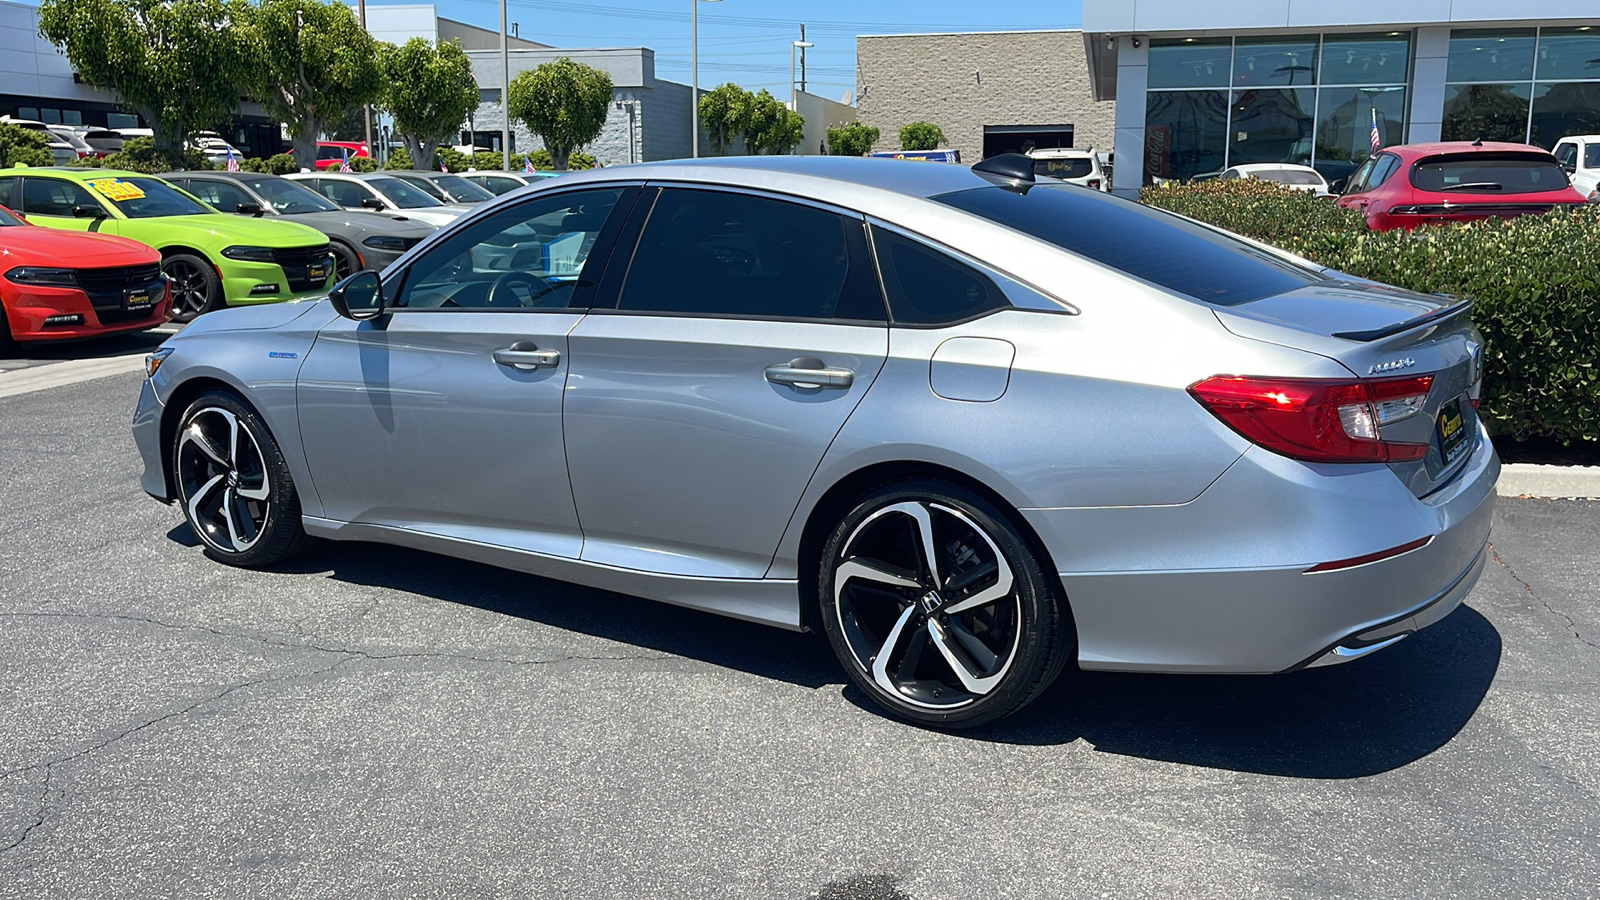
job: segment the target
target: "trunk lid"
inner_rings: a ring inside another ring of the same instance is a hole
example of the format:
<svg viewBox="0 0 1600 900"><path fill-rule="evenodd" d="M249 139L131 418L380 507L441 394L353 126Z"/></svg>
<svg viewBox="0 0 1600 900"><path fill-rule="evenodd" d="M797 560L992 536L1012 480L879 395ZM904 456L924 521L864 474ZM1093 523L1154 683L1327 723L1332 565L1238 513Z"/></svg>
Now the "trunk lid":
<svg viewBox="0 0 1600 900"><path fill-rule="evenodd" d="M1451 478L1472 454L1480 439L1475 405L1481 389L1483 339L1470 320L1470 302L1457 298L1413 293L1384 285L1336 280L1214 311L1225 328L1242 337L1295 348L1332 358L1361 379L1429 375L1434 378L1423 408L1416 414L1381 428L1383 440L1429 444L1424 460L1388 464L1416 496L1426 496Z"/></svg>

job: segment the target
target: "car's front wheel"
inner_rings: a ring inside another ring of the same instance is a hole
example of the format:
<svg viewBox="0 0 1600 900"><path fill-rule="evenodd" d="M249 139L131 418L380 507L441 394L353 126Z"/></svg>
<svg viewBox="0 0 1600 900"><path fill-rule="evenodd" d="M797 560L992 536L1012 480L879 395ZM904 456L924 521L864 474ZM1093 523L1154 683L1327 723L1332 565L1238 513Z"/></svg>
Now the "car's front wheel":
<svg viewBox="0 0 1600 900"><path fill-rule="evenodd" d="M257 413L237 395L227 391L211 391L200 396L187 408L172 441L171 458L178 500L187 520L211 557L241 567L267 566L289 558L300 551L308 540L301 523L301 509L295 486L280 449Z"/></svg>
<svg viewBox="0 0 1600 900"><path fill-rule="evenodd" d="M222 308L225 304L221 279L208 261L201 257L190 254L175 254L163 260L162 270L171 279L172 303L172 319L178 322L186 323L207 312Z"/></svg>
<svg viewBox="0 0 1600 900"><path fill-rule="evenodd" d="M824 546L819 581L820 621L850 679L890 714L919 724L948 728L973 727L1007 716L1033 700L1053 681L1072 652L1073 639L1053 577L1048 577L1010 514L975 493L948 482L916 480L886 485L863 498L835 526Z"/></svg>
<svg viewBox="0 0 1600 900"><path fill-rule="evenodd" d="M361 271L362 265L359 257L354 249L338 241L330 241L330 250L334 256L336 269L334 283L341 282L356 272Z"/></svg>

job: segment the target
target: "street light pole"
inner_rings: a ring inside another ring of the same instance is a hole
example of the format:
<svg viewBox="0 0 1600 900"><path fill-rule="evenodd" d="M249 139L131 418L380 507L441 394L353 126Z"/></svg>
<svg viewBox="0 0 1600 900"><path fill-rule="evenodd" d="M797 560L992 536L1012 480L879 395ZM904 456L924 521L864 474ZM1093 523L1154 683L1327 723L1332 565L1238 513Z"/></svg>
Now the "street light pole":
<svg viewBox="0 0 1600 900"><path fill-rule="evenodd" d="M720 0L691 0L691 54L692 58L691 115L692 158L699 158L699 142L698 101L700 96L698 78L698 56L697 15L699 2L720 2Z"/></svg>
<svg viewBox="0 0 1600 900"><path fill-rule="evenodd" d="M798 111L797 105L798 101L798 90L796 82L796 58L797 52L813 47L814 44L802 40L791 42L791 110Z"/></svg>
<svg viewBox="0 0 1600 900"><path fill-rule="evenodd" d="M367 152L375 158L374 147L372 141L372 107L370 103L363 103L363 110L365 133L365 141ZM367 32L366 4L364 0L358 0L359 17L362 30Z"/></svg>
<svg viewBox="0 0 1600 900"><path fill-rule="evenodd" d="M503 170L510 171L509 87L508 43L507 36L507 0L500 0L500 51L502 67L501 103L502 107L502 148Z"/></svg>

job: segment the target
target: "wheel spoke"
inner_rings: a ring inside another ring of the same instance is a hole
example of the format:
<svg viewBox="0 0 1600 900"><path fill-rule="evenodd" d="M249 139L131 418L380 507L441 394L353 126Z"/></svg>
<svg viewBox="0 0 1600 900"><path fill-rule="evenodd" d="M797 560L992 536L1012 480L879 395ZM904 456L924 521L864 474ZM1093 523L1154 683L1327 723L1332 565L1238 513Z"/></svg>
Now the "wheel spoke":
<svg viewBox="0 0 1600 900"><path fill-rule="evenodd" d="M200 505L216 488L220 484L226 481L226 473L219 473L207 481L189 498L188 509L189 517L191 522L198 522L200 518L198 511Z"/></svg>
<svg viewBox="0 0 1600 900"><path fill-rule="evenodd" d="M858 558L852 558L838 565L835 571L835 588L836 600L848 580L855 578L898 587L921 588L921 584L913 578L890 571L878 565L866 562Z"/></svg>
<svg viewBox="0 0 1600 900"><path fill-rule="evenodd" d="M912 605L903 610L872 662L872 672L875 682L885 690L893 694L899 694L899 687L889 673L888 666L894 651L900 643L908 625L917 611L917 606Z"/></svg>
<svg viewBox="0 0 1600 900"><path fill-rule="evenodd" d="M237 496L244 499L257 500L267 500L270 495L270 487L266 480L264 475L260 487L247 487L242 484L236 488L236 492Z"/></svg>
<svg viewBox="0 0 1600 900"><path fill-rule="evenodd" d="M232 488L228 488L223 493L221 510L232 545L236 551L244 549L245 543L234 520L234 507L235 503L234 492Z"/></svg>
<svg viewBox="0 0 1600 900"><path fill-rule="evenodd" d="M230 464L224 453L211 442L199 428L197 424L193 423L183 432L182 444L191 444L198 447L204 455L217 465L226 468L231 468Z"/></svg>
<svg viewBox="0 0 1600 900"><path fill-rule="evenodd" d="M1014 576L1003 552L988 534L958 510L941 506L940 510L956 517L966 523L987 545L992 556L995 581L992 585L946 607L944 613L952 615L980 607L1011 595L1014 584Z"/></svg>
<svg viewBox="0 0 1600 900"><path fill-rule="evenodd" d="M965 648L953 645L947 629L935 620L929 620L927 631L934 646L944 658L965 689L974 694L979 695L987 694L996 687L1005 674L1005 666L998 672L987 675L974 671L974 663L967 660Z"/></svg>

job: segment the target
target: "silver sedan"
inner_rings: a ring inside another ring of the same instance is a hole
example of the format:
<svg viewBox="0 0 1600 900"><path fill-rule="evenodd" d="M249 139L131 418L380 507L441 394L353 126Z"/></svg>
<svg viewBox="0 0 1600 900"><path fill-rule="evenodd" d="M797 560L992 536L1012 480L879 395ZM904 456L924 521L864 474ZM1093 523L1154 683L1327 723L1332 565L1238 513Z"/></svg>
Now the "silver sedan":
<svg viewBox="0 0 1600 900"><path fill-rule="evenodd" d="M968 168L864 159L753 157L576 173L484 204L378 273L357 273L324 301L224 311L201 318L151 357L133 425L148 494L178 505L211 557L238 566L273 566L315 537L388 542L827 636L849 679L891 714L924 725L967 728L1010 714L1041 694L1064 666L1123 671L1269 673L1349 661L1377 651L1450 614L1482 573L1499 462L1476 413L1483 345L1465 303L1365 283L1099 191L1034 180L1026 157L1000 156Z"/></svg>

